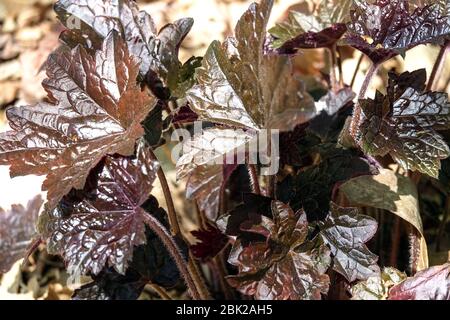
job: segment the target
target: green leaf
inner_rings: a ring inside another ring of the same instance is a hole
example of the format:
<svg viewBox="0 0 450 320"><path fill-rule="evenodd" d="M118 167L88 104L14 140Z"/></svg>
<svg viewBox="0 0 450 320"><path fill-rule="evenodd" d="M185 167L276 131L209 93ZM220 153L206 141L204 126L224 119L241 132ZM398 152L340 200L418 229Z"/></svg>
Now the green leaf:
<svg viewBox="0 0 450 320"><path fill-rule="evenodd" d="M185 97L187 91L191 88L196 84L195 73L197 68L201 67L203 58L201 57L192 57L182 65L179 71L178 78L178 82L175 89L172 92L172 97L175 97L179 99Z"/></svg>

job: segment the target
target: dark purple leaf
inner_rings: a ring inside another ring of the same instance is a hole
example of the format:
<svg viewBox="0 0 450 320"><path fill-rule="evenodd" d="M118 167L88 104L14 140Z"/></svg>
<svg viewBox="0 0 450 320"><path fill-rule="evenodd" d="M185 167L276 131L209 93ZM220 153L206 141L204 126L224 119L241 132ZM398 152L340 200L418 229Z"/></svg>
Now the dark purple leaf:
<svg viewBox="0 0 450 320"><path fill-rule="evenodd" d="M86 274L90 272L97 274L106 266L114 267L117 272L124 274L133 254L134 247L146 243L144 218L145 211L140 207L149 196L159 163L153 162L145 145L141 144L138 149L136 158L119 156L109 156L92 171L83 190L73 190L62 199L58 207L42 217L40 223L40 230L47 239L48 248L49 252L62 255L66 262L70 273Z"/></svg>
<svg viewBox="0 0 450 320"><path fill-rule="evenodd" d="M285 42L280 46L278 47L277 51L282 54L295 54L298 49L330 48L334 46L339 39L343 36L347 29L345 24L336 24L317 32L310 31L300 34L293 38Z"/></svg>
<svg viewBox="0 0 450 320"><path fill-rule="evenodd" d="M124 275L121 274L112 269L108 269L93 277L93 281L74 291L72 298L74 300L136 300L141 293L147 281L138 274L132 272L128 272Z"/></svg>
<svg viewBox="0 0 450 320"><path fill-rule="evenodd" d="M365 158L358 155L352 150L340 149L331 144L323 144L318 146L319 152L319 156L323 159L319 164L311 166L294 176L288 176L280 185L278 192L278 199L287 203L295 210L304 209L308 217L308 221L322 220L327 216L330 209L329 205L337 185L357 176L363 175L378 174L378 169Z"/></svg>
<svg viewBox="0 0 450 320"><path fill-rule="evenodd" d="M313 14L308 15L295 11L291 11L287 21L279 23L269 31L275 39L271 45L282 54L292 54L296 53L298 49L325 48L332 48L344 34L347 30L345 23L348 18L352 0L327 0L320 3Z"/></svg>
<svg viewBox="0 0 450 320"><path fill-rule="evenodd" d="M450 33L450 22L449 17L441 14L439 5L431 5L415 9L411 14L409 10L409 5L407 0L394 0L388 1L382 0L378 0L372 5L365 0L355 1L355 6L351 12L351 22L348 24L349 34L346 38L347 44L354 47L367 55L374 63L378 64L404 52L406 50L421 44L435 43Z"/></svg>
<svg viewBox="0 0 450 320"><path fill-rule="evenodd" d="M198 120L198 115L189 107L189 103L179 108L173 116L172 123L177 124L191 123L197 120Z"/></svg>
<svg viewBox="0 0 450 320"><path fill-rule="evenodd" d="M209 225L207 229L203 229L192 231L191 234L196 238L197 242L190 247L194 257L203 261L206 261L216 256L225 246L228 242L228 238L218 229L215 226Z"/></svg>
<svg viewBox="0 0 450 320"><path fill-rule="evenodd" d="M267 217L271 217L271 205L272 199L260 195L256 195L251 193L243 194L243 202L235 208L217 220L217 226L222 232L229 236L238 236L247 231L254 225L261 223L263 216Z"/></svg>
<svg viewBox="0 0 450 320"><path fill-rule="evenodd" d="M271 205L273 219L262 216L262 222L258 227L252 226L252 231L268 237L261 241L255 241L245 244L239 237L234 244L228 262L238 267L239 271L237 275L228 277L228 282L244 294L253 295L255 299L280 300L300 300L321 299L321 293L327 293L329 285L329 277L325 273L331 261L329 249L322 244L314 248L302 248L308 234L308 225L305 214L300 211L295 213L287 205L274 200Z"/></svg>
<svg viewBox="0 0 450 320"><path fill-rule="evenodd" d="M162 112L165 105L165 101L159 100L155 107L151 110L142 123L145 132L144 137L145 141L153 148L155 148L162 144L163 120L162 118L163 116Z"/></svg>
<svg viewBox="0 0 450 320"><path fill-rule="evenodd" d="M9 270L17 260L24 258L33 239L37 235L36 228L36 224L41 207L43 202L40 196L38 196L28 202L26 209L21 205L12 205L11 209L5 212L1 207L0 210L0 274L9 271Z"/></svg>

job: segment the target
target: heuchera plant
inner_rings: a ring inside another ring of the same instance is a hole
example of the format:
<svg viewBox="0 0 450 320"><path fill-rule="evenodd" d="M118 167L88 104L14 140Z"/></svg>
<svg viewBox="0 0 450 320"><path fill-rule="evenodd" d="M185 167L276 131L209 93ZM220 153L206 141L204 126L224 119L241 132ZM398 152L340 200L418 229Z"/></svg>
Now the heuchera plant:
<svg viewBox="0 0 450 320"><path fill-rule="evenodd" d="M193 57L183 64L178 59L178 49L194 23L189 17L157 29L150 15L140 10L133 0L59 0L54 8L65 30L61 35L61 46L47 58L45 87L48 99L33 106L11 107L6 111L11 130L0 134L0 165L10 165L11 176L45 175L42 189L48 193L45 205L39 196L27 205L0 212L0 272L6 272L18 258L28 257L42 242L50 253L62 256L71 277L90 276L93 280L74 291L73 299L137 299L148 283L165 299L168 288L195 299L225 298L230 299L450 299L450 263L430 267L419 205L423 200L417 190L424 181L442 185L440 191L448 198L449 154L450 104L446 93L434 91L450 40L450 21L448 1L364 0L324 0L310 15L292 11L287 20L267 29L273 1L265 0L252 4L237 23L233 37L211 43L203 57ZM180 209L175 207L167 178L154 149L167 147L166 140L176 128L193 129L193 122L201 120L204 128L185 141L175 169L179 183L186 181L186 199L194 204L191 214L198 223L196 231L186 233ZM401 73L389 72L385 88L372 98L365 96L371 80L383 63L423 43L442 48L429 78L424 69ZM310 48L325 48L330 58L330 72L315 80L326 89L319 93L292 72L290 56ZM343 82L341 64L344 45L361 51L371 64L359 93ZM265 175L263 159L252 161L247 146L270 130L279 132L279 143L266 146L267 150L279 148L279 170ZM386 234L389 214L395 214L389 253L383 252L380 235ZM152 194L154 182L160 182L166 202L161 206ZM402 232L407 235L406 246L398 235ZM220 160L231 159L243 158L243 163ZM438 233L445 232L445 216Z"/></svg>

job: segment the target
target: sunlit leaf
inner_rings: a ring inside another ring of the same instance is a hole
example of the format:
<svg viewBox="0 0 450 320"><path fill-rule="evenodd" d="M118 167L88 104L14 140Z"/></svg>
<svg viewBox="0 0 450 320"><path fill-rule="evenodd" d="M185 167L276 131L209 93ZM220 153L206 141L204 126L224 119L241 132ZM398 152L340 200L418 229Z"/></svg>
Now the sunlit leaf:
<svg viewBox="0 0 450 320"><path fill-rule="evenodd" d="M215 173L218 169L206 168L213 165L225 164L227 159L234 160L239 149L245 147L246 143L253 139L255 135L248 131L216 128L207 128L196 134L190 140L183 142L183 153L177 162L177 178L181 179L186 176L194 170L201 167L205 170L212 170L211 173Z"/></svg>
<svg viewBox="0 0 450 320"><path fill-rule="evenodd" d="M406 170L416 170L437 178L440 167L440 160L447 158L450 154L449 148L441 136L435 130L450 127L450 105L448 101L447 94L438 92L423 92L423 85L426 78L424 69L410 73L406 72L398 76L393 73L389 73L389 84L386 95L377 92L374 100L370 99L360 100L359 103L363 112L363 116L360 126L360 135L357 139L359 144L367 154L383 156L389 154ZM422 84L418 79L423 80Z"/></svg>
<svg viewBox="0 0 450 320"><path fill-rule="evenodd" d="M322 0L316 9L310 16L297 11L290 11L287 21L279 23L268 31L276 38L271 45L281 53L294 54L298 49L305 48L303 49L326 47L331 48L343 36L347 29L345 23L349 19L350 9L352 4L352 0Z"/></svg>
<svg viewBox="0 0 450 320"><path fill-rule="evenodd" d="M419 209L419 204L416 186L410 179L394 172L388 169L380 169L380 174L371 176L362 176L351 179L340 186L340 189L352 204L383 209L389 211L403 219L414 227L418 231L421 236L421 257L418 269L420 270L428 267L428 257L426 244L424 240L422 220Z"/></svg>
<svg viewBox="0 0 450 320"><path fill-rule="evenodd" d="M447 263L442 265L428 268L417 273L411 278L409 278L389 290L389 300L450 300L450 264Z"/></svg>
<svg viewBox="0 0 450 320"><path fill-rule="evenodd" d="M319 222L320 234L324 242L330 246L333 257L334 264L333 268L344 276L350 283L357 279L364 280L379 273L380 269L376 263L379 258L366 247L365 243L373 237L377 229L377 224L376 220L370 217L359 214L358 208L344 208L332 203L329 214L323 222Z"/></svg>
<svg viewBox="0 0 450 320"><path fill-rule="evenodd" d="M317 102L316 105L317 112L325 111L328 115L332 115L339 111L343 107L349 103L355 98L356 94L350 88L346 87L346 88L341 89L337 92L330 91Z"/></svg>
<svg viewBox="0 0 450 320"><path fill-rule="evenodd" d="M148 282L167 288L171 288L179 282L180 278L179 272L169 253L157 235L147 228L146 231L146 243L135 248L133 254L133 259L127 269L125 274L120 274L112 268L106 268L97 275L92 275L93 281L83 286L75 291L72 297L75 300L133 300L137 299ZM142 206L146 212L156 217L164 226L168 227L167 214L164 209L160 208L156 199L151 196ZM177 241L180 248L186 257L187 246L182 243L182 241Z"/></svg>
<svg viewBox="0 0 450 320"><path fill-rule="evenodd" d="M160 81L168 88L173 89L177 87L180 64L178 57L178 51L181 43L193 25L193 18L183 18L165 26L157 33L155 25L150 15L144 11L139 11L137 4L132 0L114 0L110 1L96 0L59 0L55 5L55 10L60 20L67 28L88 36L91 41L96 37L105 38L113 30L119 32L127 44L130 53L141 60L139 72L142 80L147 77L149 82Z"/></svg>
<svg viewBox="0 0 450 320"><path fill-rule="evenodd" d="M13 205L10 210L5 211L0 207L0 274L8 271L16 261L25 257L27 250L33 239L37 234L35 225L43 202L40 195L29 201L26 208L21 205Z"/></svg>
<svg viewBox="0 0 450 320"><path fill-rule="evenodd" d="M208 49L203 59L202 67L197 70L197 84L186 94L194 111L198 113L201 120L243 128L258 130L263 128L289 130L293 128L298 124L309 120L314 114L314 108L313 101L304 90L303 83L291 74L291 69L288 58L273 54L267 54L264 49L266 33L266 28L273 2L272 0L264 0L259 4L252 4L236 25L235 38L230 38L222 44L217 41L213 42Z"/></svg>
<svg viewBox="0 0 450 320"><path fill-rule="evenodd" d="M207 165L201 166L194 170L188 179L186 186L186 197L189 199L196 199L200 210L203 210L208 218L213 221L216 219L219 212L219 208L222 194L224 190L225 185L234 169L237 167L237 164L232 164L228 165Z"/></svg>
<svg viewBox="0 0 450 320"><path fill-rule="evenodd" d="M62 199L58 207L42 216L40 220L40 230L46 238L49 252L62 255L67 263L69 272L73 274L97 274L106 266L111 266L119 273L124 274L133 254L134 247L146 242L144 218L145 211L141 207L149 196L159 164L152 161L148 151L144 145L140 145L137 157L109 156L92 171L83 190L73 190Z"/></svg>
<svg viewBox="0 0 450 320"><path fill-rule="evenodd" d="M134 57L130 56L125 44L112 32L103 43L102 50L96 52L95 58L91 56L81 47L70 50L65 47L50 56L47 65L47 78L43 84L47 91L51 102L43 102L34 106L14 107L7 110L7 116L12 130L0 134L0 164L11 165L11 176L34 174L47 176L42 189L47 190L48 208L53 209L60 199L73 188L82 189L90 170L106 155L117 153L126 156L134 153L136 139L142 136L144 131L140 123L155 104L155 99L137 85L136 80L139 66Z"/></svg>
<svg viewBox="0 0 450 320"><path fill-rule="evenodd" d="M365 53L374 63L378 64L404 52L404 51L420 44L435 43L450 33L450 21L447 16L440 14L440 6L436 4L419 8L410 13L408 0L377 1L374 5L366 0L355 0L355 5L351 13L351 22L347 25L350 32L346 38L346 43Z"/></svg>

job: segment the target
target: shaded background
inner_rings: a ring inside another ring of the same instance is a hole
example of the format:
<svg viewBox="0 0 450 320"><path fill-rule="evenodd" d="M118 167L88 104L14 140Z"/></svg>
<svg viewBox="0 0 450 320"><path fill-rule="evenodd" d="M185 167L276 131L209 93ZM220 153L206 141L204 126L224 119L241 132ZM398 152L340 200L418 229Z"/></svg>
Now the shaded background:
<svg viewBox="0 0 450 320"><path fill-rule="evenodd" d="M40 84L46 75L39 70L50 52L58 46L58 36L62 29L52 10L53 0L0 0L0 132L6 130L5 108L12 105L33 104L43 99L46 95ZM193 28L181 47L180 59L183 63L192 56L202 56L210 42L214 40L222 40L232 33L236 22L252 1L248 0L170 0L148 1L138 1L141 9L150 13L159 27L182 17L192 17L196 20ZM60 259L46 255L45 249L41 249L32 257L30 262L21 268L20 262L9 272L2 276L0 284L0 299L70 299L71 289L65 286L67 276ZM39 192L43 177L28 176L9 179L8 167L0 166L0 207L7 209L12 204L25 204ZM405 60L399 57L386 62L380 72L381 76L374 79L368 94L372 95L376 88L382 88L387 71L395 68L398 72L426 68L429 75L438 51L438 47L428 46L419 46L408 52ZM322 72L329 73L326 54L321 48L316 50L305 50L293 59L294 71L306 77L320 77ZM270 25L285 18L290 8L305 12L311 10L314 0L303 1L295 0L280 0L275 2ZM360 53L350 48L343 48L343 70L345 82L350 84ZM175 193L176 207L189 217L189 205L184 200L184 183L176 184L174 172L170 170L170 163L167 167L169 180ZM450 62L447 58L445 77L439 80L438 90L450 91L448 75L450 70ZM368 60L364 60L355 81L354 91L358 92L368 65ZM187 231L194 229L194 221L186 219L184 227ZM142 299L153 297L153 292L149 289L143 293ZM162 196L157 187L155 196L161 200ZM160 156L167 154L167 150L160 150Z"/></svg>

